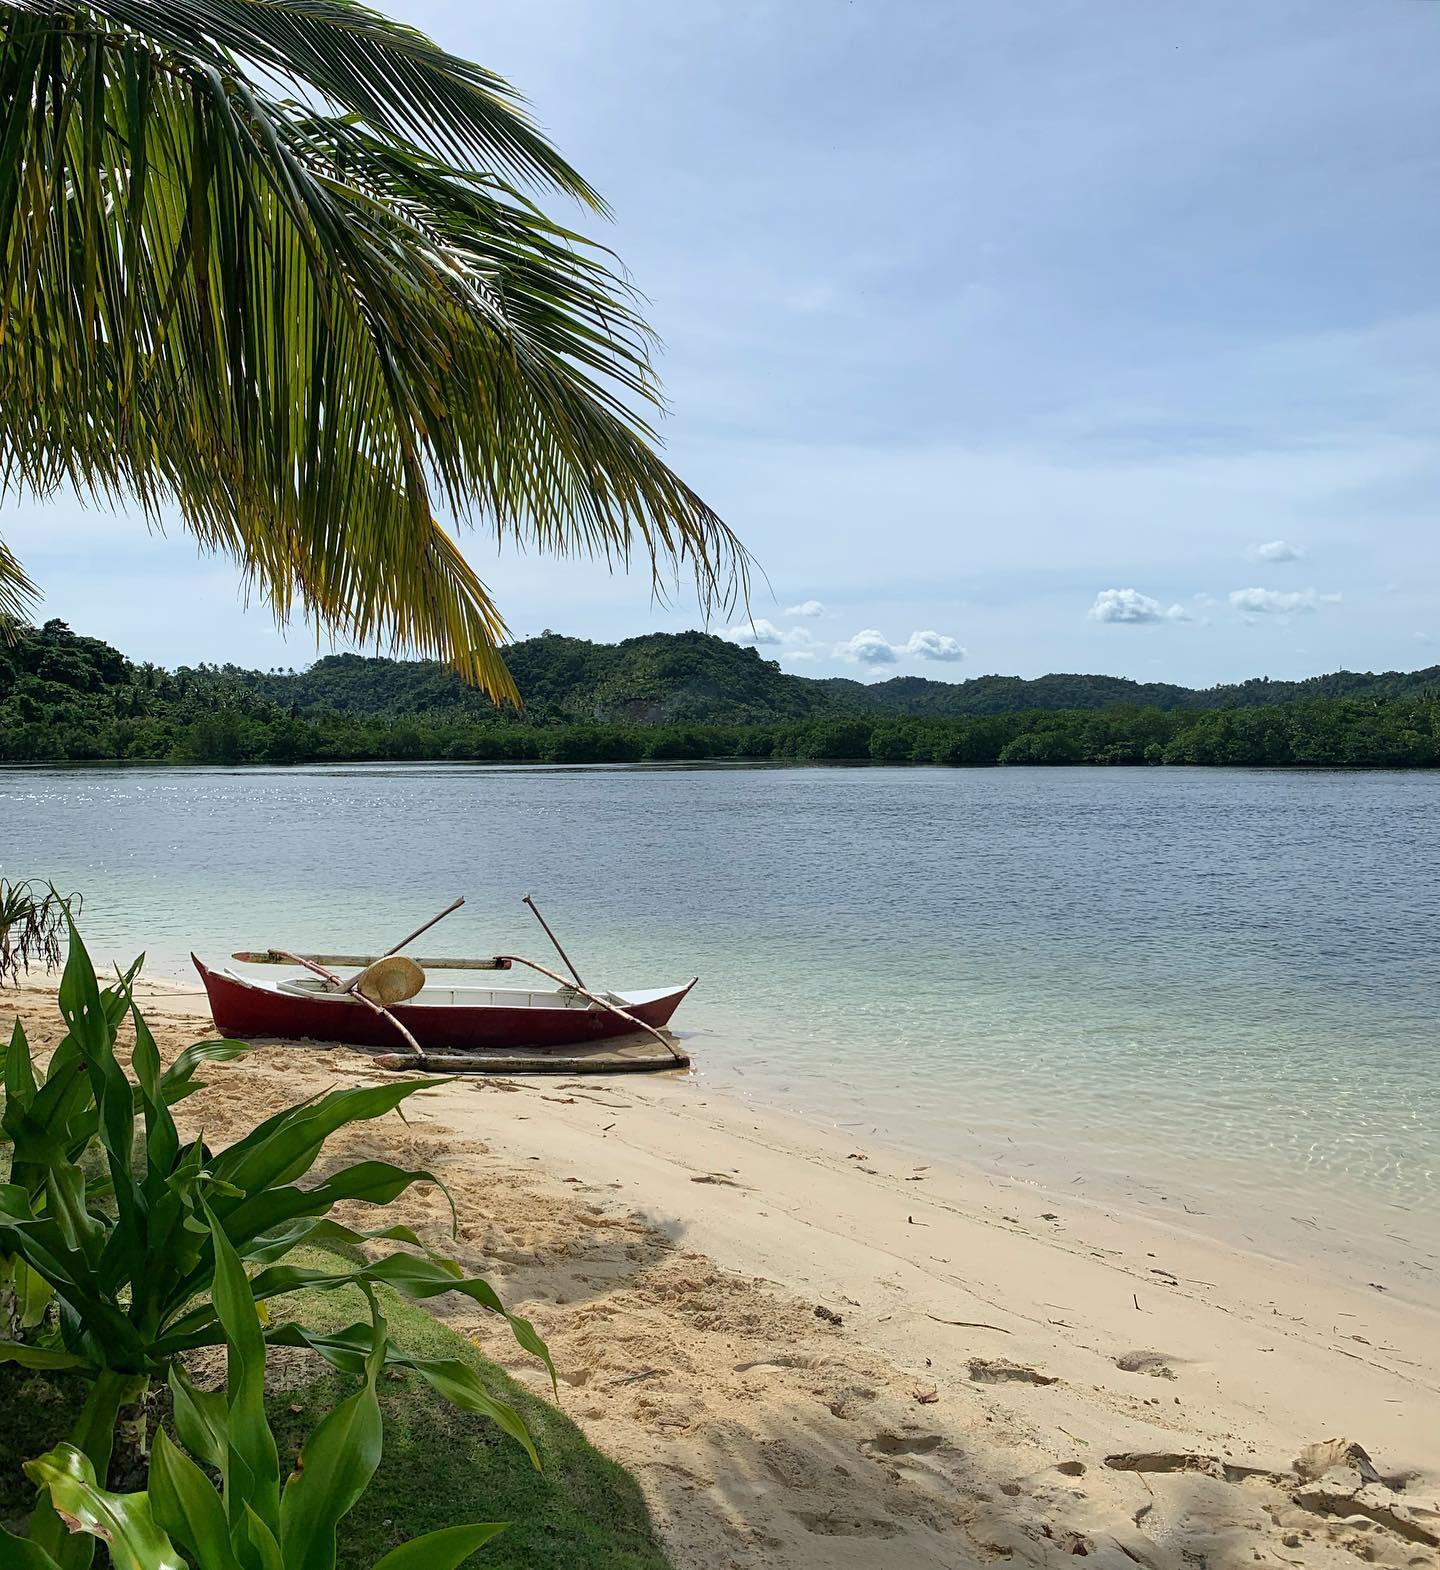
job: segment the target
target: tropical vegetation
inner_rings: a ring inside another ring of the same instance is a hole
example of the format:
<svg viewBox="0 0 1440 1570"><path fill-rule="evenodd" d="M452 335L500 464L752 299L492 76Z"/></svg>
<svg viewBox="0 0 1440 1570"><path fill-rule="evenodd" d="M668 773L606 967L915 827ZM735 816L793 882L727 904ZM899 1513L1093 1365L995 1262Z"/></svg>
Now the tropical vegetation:
<svg viewBox="0 0 1440 1570"><path fill-rule="evenodd" d="M376 1449L371 1399L381 1369L412 1374L460 1409L489 1418L539 1461L520 1416L461 1359L415 1357L390 1339L374 1291L379 1286L420 1301L455 1291L506 1320L520 1345L549 1365L549 1354L528 1321L507 1312L490 1286L429 1248L405 1225L357 1231L330 1216L344 1200L384 1207L417 1182L437 1183L435 1176L374 1159L337 1167L320 1183L301 1186L339 1130L394 1110L428 1081L402 1081L329 1093L279 1112L218 1153L199 1140L182 1141L170 1107L197 1089L196 1069L247 1050L231 1042L197 1043L166 1068L132 993L139 962L103 990L67 911L68 953L57 1000L66 1033L40 1075L18 1017L5 1053L0 1128L8 1155L7 1181L0 1185L0 1281L4 1288L0 1361L85 1383L86 1396L64 1441L35 1467L47 1491L32 1514L24 1552L0 1542L0 1563L83 1570L93 1545L67 1531L67 1520L103 1522L113 1532L145 1508L100 1497L118 1444L143 1458L148 1441L148 1398L156 1381L168 1383L179 1438L193 1456L221 1472L223 1501L209 1503L193 1466L166 1440L149 1461L153 1489L159 1465L174 1508L157 1530L180 1536L197 1565L253 1570L334 1564L333 1526L359 1495L348 1481L300 1486L290 1506L276 1494L262 1400L266 1346L303 1347L340 1371L364 1374L365 1390L319 1425L313 1475L364 1472L348 1446ZM370 1307L368 1323L318 1327L271 1313L267 1305L299 1291L323 1294L359 1288ZM191 1382L182 1359L212 1345L228 1348L229 1404ZM125 1022L133 1028L132 1083L115 1050ZM154 1534L140 1566L179 1564ZM334 1249L395 1243L391 1251L342 1258ZM317 1263L296 1263L296 1250L330 1250Z"/></svg>
<svg viewBox="0 0 1440 1570"><path fill-rule="evenodd" d="M1343 672L1300 683L1246 683L1231 688L1153 690L1107 677L981 678L969 683L841 683L808 681L722 639L701 634L653 635L610 647L551 634L516 645L510 659L527 701L524 711L495 707L438 664L332 655L301 673L205 666L169 671L133 663L108 645L52 621L0 652L0 761L120 761L219 764L437 760L564 763L729 759L870 761L942 765L1157 764L1370 767L1440 766L1440 670L1376 675ZM851 686L870 695L867 708L856 706ZM880 707L885 690L896 687L892 711Z"/></svg>
<svg viewBox="0 0 1440 1570"><path fill-rule="evenodd" d="M480 1570L670 1570L635 1477L591 1445L564 1412L504 1373L457 1325L381 1285L373 1288L392 1339L418 1357L462 1361L522 1415L544 1467L537 1471L521 1447L493 1426L442 1401L418 1378L387 1369L377 1382L384 1441L379 1467L338 1529L336 1570L366 1570L408 1540L460 1523L498 1521L509 1523L473 1562ZM23 1465L52 1451L78 1409L76 1382L0 1364L0 1525L21 1536L36 1493ZM337 1371L318 1359L288 1355L282 1363L272 1357L265 1390L265 1409L285 1476L328 1414L360 1388L363 1375ZM370 1316L360 1288L292 1295L289 1312L308 1323L337 1327ZM149 1458L137 1469L112 1469L107 1487L121 1495L149 1488ZM183 1450L169 1388L157 1386L154 1422ZM212 1358L197 1374L207 1389L225 1388L224 1359ZM307 1262L319 1263L324 1251L306 1251Z"/></svg>
<svg viewBox="0 0 1440 1570"><path fill-rule="evenodd" d="M283 1482L278 1448L264 1405L267 1353L263 1321L239 1257L212 1216L209 1236L216 1260L215 1304L229 1346L225 1391L204 1394L182 1378L177 1364L171 1371L179 1445L161 1427L150 1456L146 1490L120 1494L105 1487L93 1457L73 1442L62 1442L24 1467L67 1532L56 1546L41 1540L33 1520L29 1538L0 1535L0 1558L40 1570L60 1570L78 1558L69 1545L103 1542L117 1570L336 1570L338 1526L363 1494L379 1464L384 1438L377 1386L390 1346L388 1328L372 1289L366 1289L370 1312L362 1388L329 1411L302 1447L294 1468ZM413 1538L379 1558L373 1570L452 1570L503 1528L503 1522L451 1525Z"/></svg>
<svg viewBox="0 0 1440 1570"><path fill-rule="evenodd" d="M674 571L691 572L705 604L743 596L747 559L728 527L660 460L645 412L659 408L650 330L610 254L536 206L536 195L599 216L603 201L543 136L504 79L351 0L0 0L0 496L75 492L107 505L133 499L155 523L177 516L206 550L227 553L280 619L299 613L357 642L382 640L435 656L497 697L515 694L498 650L505 631L500 611L436 513L480 521L502 543L617 563L640 557L662 590ZM21 615L36 592L15 555L0 542L0 619Z"/></svg>

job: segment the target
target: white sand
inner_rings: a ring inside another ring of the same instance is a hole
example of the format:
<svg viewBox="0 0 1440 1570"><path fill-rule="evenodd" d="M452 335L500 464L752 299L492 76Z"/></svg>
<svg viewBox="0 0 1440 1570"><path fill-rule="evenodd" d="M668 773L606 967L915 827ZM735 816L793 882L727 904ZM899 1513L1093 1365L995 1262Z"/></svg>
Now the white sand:
<svg viewBox="0 0 1440 1570"><path fill-rule="evenodd" d="M1399 1294L1238 1251L1164 1225L861 1144L703 1092L692 1079L457 1081L415 1098L409 1129L391 1119L347 1139L346 1155L373 1150L439 1172L461 1202L460 1258L535 1320L562 1369L562 1404L592 1439L636 1472L679 1570L779 1566L922 1570L1006 1559L1049 1564L1080 1553L1113 1564L1203 1570L1242 1563L1440 1565L1431 1537L1440 1532L1440 1314ZM384 1078L365 1058L339 1049L271 1050L209 1073L212 1088L181 1109L218 1138L321 1084ZM1291 1462L1303 1445L1341 1434L1361 1443L1385 1478L1348 1503L1331 1478L1331 1514L1300 1504ZM455 1319L537 1391L544 1383L469 1306ZM178 995L156 995L168 1045L208 1034ZM1106 1466L1125 1452L1193 1460L1168 1473ZM1003 1362L1054 1382L976 1380L974 1359ZM448 1212L435 1192L408 1203L414 1220L435 1227ZM21 994L27 1025L46 1017L53 1004ZM815 1316L816 1304L843 1317L839 1326Z"/></svg>

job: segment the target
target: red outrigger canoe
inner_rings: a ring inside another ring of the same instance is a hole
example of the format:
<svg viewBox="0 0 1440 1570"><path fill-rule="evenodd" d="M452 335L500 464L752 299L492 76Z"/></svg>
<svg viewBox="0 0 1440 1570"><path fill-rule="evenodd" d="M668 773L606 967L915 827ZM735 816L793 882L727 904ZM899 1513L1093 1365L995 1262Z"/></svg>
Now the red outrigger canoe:
<svg viewBox="0 0 1440 1570"><path fill-rule="evenodd" d="M603 995L631 1019L566 987L553 989L429 986L409 1002L391 1004L389 1010L426 1053L498 1052L514 1048L565 1048L634 1033L635 1021L656 1030L665 1027L696 982L683 985ZM394 1051L399 1043L392 1023L354 997L327 987L324 981L310 976L271 982L211 968L191 954L208 994L216 1029L225 1037L307 1039Z"/></svg>

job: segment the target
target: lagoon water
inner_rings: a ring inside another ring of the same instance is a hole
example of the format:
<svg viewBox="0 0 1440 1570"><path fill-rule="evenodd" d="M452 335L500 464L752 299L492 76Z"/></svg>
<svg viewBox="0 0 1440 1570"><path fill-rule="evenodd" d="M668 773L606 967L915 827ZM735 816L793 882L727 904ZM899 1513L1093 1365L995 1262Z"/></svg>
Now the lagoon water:
<svg viewBox="0 0 1440 1570"><path fill-rule="evenodd" d="M678 1019L704 1083L937 1157L974 1162L1057 1195L1159 1211L1192 1228L1326 1265L1431 1302L1440 1297L1440 775L1194 770L988 770L792 767L501 768L421 765L274 770L34 769L0 771L0 860L7 875L41 875L86 893L83 928L95 954L118 960L143 941L151 975L186 977L191 947L212 958L239 947L374 949L390 943L461 891L469 904L420 946L431 951L545 953L545 940L519 899L532 890L589 982L624 988L702 977ZM1022 1190L1016 1205L1047 1208Z"/></svg>

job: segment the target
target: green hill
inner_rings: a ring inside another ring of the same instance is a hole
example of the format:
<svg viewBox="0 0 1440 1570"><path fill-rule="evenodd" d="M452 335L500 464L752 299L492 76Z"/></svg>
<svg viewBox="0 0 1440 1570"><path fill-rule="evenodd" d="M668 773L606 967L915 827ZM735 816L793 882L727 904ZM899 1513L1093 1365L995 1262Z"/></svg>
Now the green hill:
<svg viewBox="0 0 1440 1570"><path fill-rule="evenodd" d="M1390 698L1419 695L1440 686L1440 666L1409 673L1338 672L1292 683L1261 678L1201 690L1095 674L1051 674L1031 679L996 674L953 683L906 675L868 684L845 678L809 678L787 673L753 649L694 631L646 635L606 645L550 633L514 644L506 657L532 719L590 723L660 724L681 722L751 724L836 713L943 718L1042 711L1099 710L1118 704L1202 710L1296 702L1315 697ZM324 657L304 672L265 675L223 666L222 673L281 703L352 713L490 712L490 703L437 664L341 655Z"/></svg>
<svg viewBox="0 0 1440 1570"><path fill-rule="evenodd" d="M803 717L835 707L820 683L789 675L755 651L700 632L643 635L610 646L550 633L517 643L507 653L507 661L532 719L609 723L652 724L692 721L742 723ZM219 672L278 702L297 704L302 711L326 708L348 713L494 712L490 702L441 665L348 655L325 656L303 673L257 673L224 666Z"/></svg>
<svg viewBox="0 0 1440 1570"><path fill-rule="evenodd" d="M1292 703L1318 697L1387 699L1424 696L1440 689L1440 665L1412 672L1336 672L1291 683L1261 678L1203 689L1094 674L1051 674L1031 679L994 674L952 683L906 675L868 684L845 678L808 678L784 672L777 663L714 635L694 632L650 634L607 645L548 632L512 645L506 659L524 699L526 721L642 725L685 723L752 724L851 714L944 718L1043 711L1098 711L1120 704L1168 710L1208 710ZM169 672L132 662L110 646L52 622L24 631L17 643L0 642L0 704L15 694L22 680L34 703L72 701L76 693L125 688L173 701L205 689L245 690L299 714L456 715L494 719L492 703L438 663L344 654L323 657L304 670L259 672L231 665L202 664Z"/></svg>
<svg viewBox="0 0 1440 1570"><path fill-rule="evenodd" d="M119 760L210 763L447 760L569 763L716 758L860 760L949 764L1152 763L1431 767L1440 762L1440 667L1409 673L1338 672L1300 682L1253 681L1201 690L1094 675L982 676L956 684L905 676L873 684L793 676L750 649L699 632L648 635L609 646L547 633L514 646L508 656L526 707L500 710L437 664L343 655L323 658L304 671L257 671L207 664L170 670L133 662L108 645L53 621L0 641L0 762Z"/></svg>

